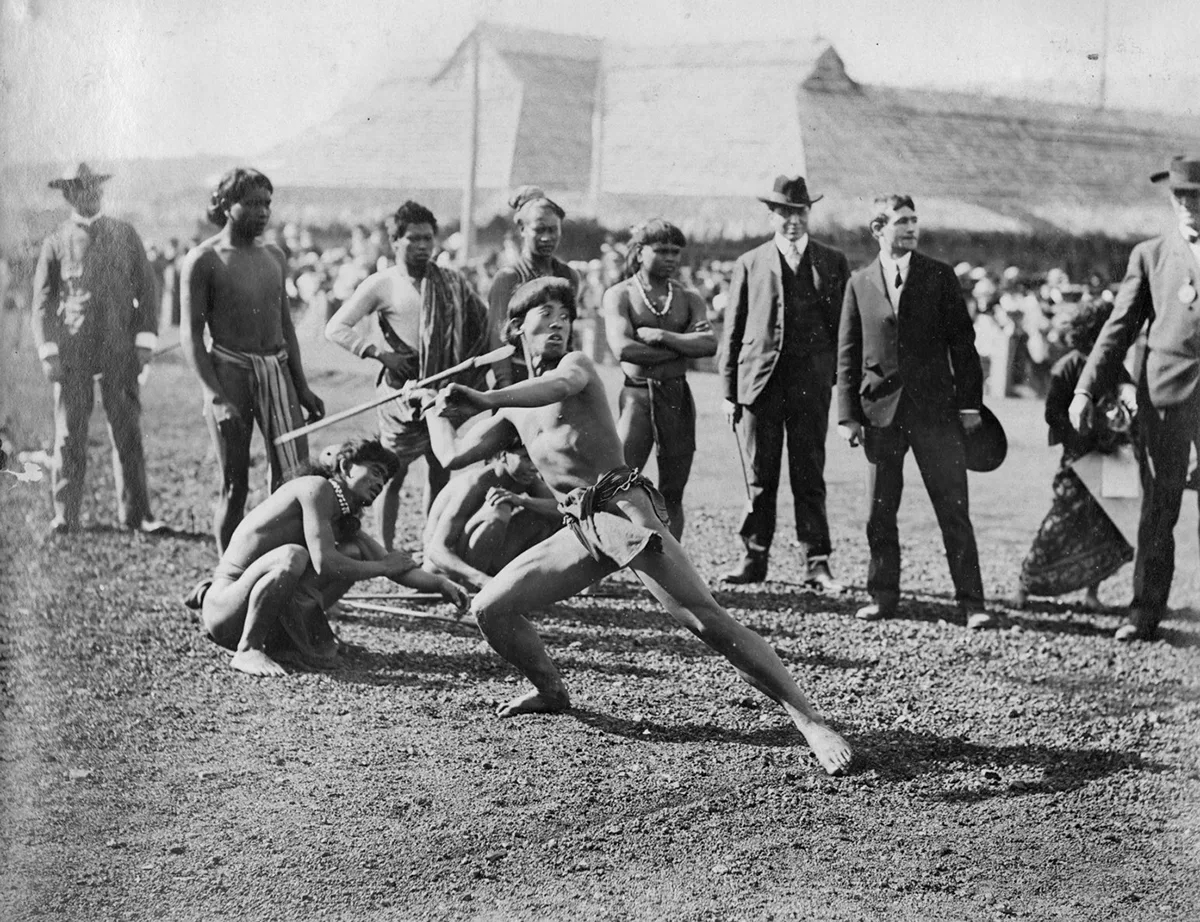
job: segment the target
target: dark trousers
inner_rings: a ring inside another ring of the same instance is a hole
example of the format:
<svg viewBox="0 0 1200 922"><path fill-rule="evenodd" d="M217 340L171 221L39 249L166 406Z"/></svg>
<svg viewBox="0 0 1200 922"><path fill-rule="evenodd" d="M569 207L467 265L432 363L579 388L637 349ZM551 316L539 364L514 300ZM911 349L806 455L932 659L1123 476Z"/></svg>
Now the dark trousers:
<svg viewBox="0 0 1200 922"><path fill-rule="evenodd" d="M897 520L903 489L905 456L911 447L938 520L957 600L963 606L982 607L984 599L977 546L969 516L968 483L963 433L958 420L922 419L903 395L894 423L886 428L866 427L864 434L864 446L869 464L870 511L866 530L870 552L867 588L874 598L895 598L899 595L901 559Z"/></svg>
<svg viewBox="0 0 1200 922"><path fill-rule="evenodd" d="M151 518L141 428L141 410L137 360L131 355L126 362L117 362L100 377L100 391L113 450L112 460L121 524L133 526ZM78 524L86 470L89 422L94 405L94 380L92 374L64 365L63 379L54 385L55 423L54 466L52 474L54 515L73 527Z"/></svg>
<svg viewBox="0 0 1200 922"><path fill-rule="evenodd" d="M1188 468L1190 449L1194 443L1200 452L1200 391L1195 392L1182 404L1161 409L1151 407L1148 394L1143 387L1139 399L1140 410L1138 424L1143 454L1141 477L1143 493L1134 570L1134 593L1131 607L1158 617L1165 613L1174 572L1175 552L1174 528L1178 520Z"/></svg>
<svg viewBox="0 0 1200 922"><path fill-rule="evenodd" d="M748 464L749 504L739 533L749 553L767 553L775 531L777 498L785 438L798 538L809 557L828 556L831 546L826 510L826 487L824 478L825 448L834 372L834 354L828 352L805 357L782 357L760 397L742 412L741 437Z"/></svg>

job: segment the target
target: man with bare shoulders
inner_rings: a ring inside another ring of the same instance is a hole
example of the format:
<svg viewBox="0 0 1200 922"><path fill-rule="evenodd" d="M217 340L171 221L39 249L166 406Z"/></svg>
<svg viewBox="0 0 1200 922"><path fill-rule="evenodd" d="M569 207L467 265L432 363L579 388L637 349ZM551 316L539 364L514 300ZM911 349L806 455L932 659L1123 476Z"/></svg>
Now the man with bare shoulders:
<svg viewBox="0 0 1200 922"><path fill-rule="evenodd" d="M509 562L559 529L563 518L556 499L542 480L523 445L516 443L500 450L487 466L455 476L439 495L430 511L423 537L424 569L447 576L474 591L482 588Z"/></svg>
<svg viewBox="0 0 1200 922"><path fill-rule="evenodd" d="M406 382L430 376L487 351L490 339L487 308L462 273L438 266L433 258L438 230L437 219L429 209L409 199L390 218L389 228L398 263L365 279L328 322L324 331L328 340L362 358L381 363L376 385L380 395L397 394ZM380 536L385 547L392 548L401 492L410 463L424 456L428 466L424 508L428 511L449 478L430 449L427 425L408 400L398 399L380 405L377 412L381 443L399 457L399 473L386 487L379 504ZM371 337L360 325L373 315L380 335ZM470 383L483 383L485 370L479 369Z"/></svg>
<svg viewBox="0 0 1200 922"><path fill-rule="evenodd" d="M212 640L235 652L231 666L255 677L286 675L279 659L297 660L306 665L330 666L338 645L326 618L326 610L356 582L381 576L417 590L438 592L461 609L468 603L465 591L450 580L421 570L409 556L399 551L387 552L359 530L358 512L374 500L399 466L396 458L376 441L353 441L340 446L328 467L314 466L314 475L302 475L286 483L250 512L235 530L208 587L188 602L201 608L203 625Z"/></svg>
<svg viewBox="0 0 1200 922"><path fill-rule="evenodd" d="M826 724L796 684L770 645L722 610L667 527L662 497L644 477L625 466L622 448L602 383L590 358L568 349L576 305L570 281L546 278L522 285L509 305L507 336L524 347L532 379L487 393L452 383L440 392L437 402L442 418L430 423L434 449L447 467L453 470L487 457L519 435L547 485L556 494L569 525L509 563L473 600L472 610L488 643L532 682L534 690L499 707L498 716L561 711L570 706L568 691L525 613L571 596L615 570L629 566L674 619L727 658L749 684L781 704L814 751L827 773L844 773L851 761L850 746ZM467 416L493 410L497 413L461 435L451 425Z"/></svg>
<svg viewBox="0 0 1200 922"><path fill-rule="evenodd" d="M269 220L273 188L268 178L255 170L236 168L223 175L213 193L207 217L222 230L190 251L184 264L181 284L182 306L181 337L184 353L201 380L205 401L204 412L216 452L222 488L214 510L214 529L219 551L224 550L243 515L248 492L251 437L256 419L266 443L273 492L308 458L307 440L300 438L276 447L274 438L302 425L301 407L312 421L324 416L324 404L307 386L285 288L286 260L279 247L258 240ZM205 328L212 338L211 348L204 347Z"/></svg>
<svg viewBox="0 0 1200 922"><path fill-rule="evenodd" d="M617 424L627 466L640 470L646 464L652 447L657 448L658 488L666 500L672 535L680 541L684 525L683 494L690 475L695 449L695 404L685 376L689 359L715 355L717 346L702 297L673 281L687 239L677 227L659 218L637 225L630 239L630 276L605 292L603 304L608 341L626 376L619 397L619 418Z"/></svg>

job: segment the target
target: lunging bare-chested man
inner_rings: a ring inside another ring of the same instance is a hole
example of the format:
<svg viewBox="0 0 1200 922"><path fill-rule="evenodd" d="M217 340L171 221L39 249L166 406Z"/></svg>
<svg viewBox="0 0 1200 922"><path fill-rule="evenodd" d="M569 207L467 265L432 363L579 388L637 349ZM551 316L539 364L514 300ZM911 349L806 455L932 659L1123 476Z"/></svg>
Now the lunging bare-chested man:
<svg viewBox="0 0 1200 922"><path fill-rule="evenodd" d="M436 404L445 418L431 426L434 447L445 466L453 470L489 456L519 434L547 485L554 491L571 525L535 546L504 568L473 600L472 608L487 642L529 679L535 689L499 707L499 716L560 711L570 706L568 691L525 613L571 596L615 570L629 566L674 619L727 658L747 682L782 705L829 774L847 770L852 754L848 743L824 722L768 643L722 610L667 527L662 497L650 483L624 464L622 448L602 383L589 357L567 349L576 307L572 287L566 280L547 278L527 283L516 292L508 308L507 336L524 347L533 378L489 393L452 384L441 391ZM460 435L451 425L474 413L498 410L491 418Z"/></svg>
<svg viewBox="0 0 1200 922"><path fill-rule="evenodd" d="M268 178L255 170L236 168L223 175L212 195L208 218L222 230L190 251L183 267L181 337L184 354L200 378L205 398L204 412L216 452L221 483L213 524L219 551L224 550L243 515L248 492L250 453L253 423L256 419L266 441L273 492L308 459L307 442L303 437L276 447L274 438L302 425L301 407L312 421L324 416L324 404L307 386L285 289L286 260L279 247L259 240L269 221L273 188ZM213 340L210 349L204 346L205 327Z"/></svg>
<svg viewBox="0 0 1200 922"><path fill-rule="evenodd" d="M430 512L423 536L424 569L447 576L475 591L486 585L494 575L521 553L543 540L561 527L562 516L556 499L540 477L524 446L518 443L501 450L487 466L455 476L438 496Z"/></svg>
<svg viewBox="0 0 1200 922"><path fill-rule="evenodd" d="M249 513L235 530L208 587L194 598L200 604L204 627L214 642L234 651L231 667L254 676L275 676L287 674L277 660L286 657L310 665L330 665L337 648L325 611L357 581L383 576L402 586L439 593L462 610L467 605L466 591L449 579L421 570L409 556L399 551L388 552L360 531L358 513L375 499L400 465L395 456L375 440L344 443L325 466L313 465L314 473L288 481Z"/></svg>

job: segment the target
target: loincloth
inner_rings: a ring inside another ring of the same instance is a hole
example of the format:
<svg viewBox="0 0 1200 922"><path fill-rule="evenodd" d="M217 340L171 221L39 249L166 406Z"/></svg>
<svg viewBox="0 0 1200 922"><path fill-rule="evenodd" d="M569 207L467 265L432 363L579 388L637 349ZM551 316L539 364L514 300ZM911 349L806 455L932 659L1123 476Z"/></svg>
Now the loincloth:
<svg viewBox="0 0 1200 922"><path fill-rule="evenodd" d="M645 549L662 552L662 536L659 532L633 522L620 513L609 512L605 508L619 493L636 488L642 489L651 500L655 513L665 527L669 519L664 498L648 479L635 469L620 467L603 474L592 487L574 489L559 505L564 524L571 529L593 559L612 563L619 567L625 567Z"/></svg>
<svg viewBox="0 0 1200 922"><path fill-rule="evenodd" d="M650 418L658 454L663 457L694 454L696 445L695 440L696 411L693 397L685 377L681 375L663 380L625 375L624 387L647 390Z"/></svg>

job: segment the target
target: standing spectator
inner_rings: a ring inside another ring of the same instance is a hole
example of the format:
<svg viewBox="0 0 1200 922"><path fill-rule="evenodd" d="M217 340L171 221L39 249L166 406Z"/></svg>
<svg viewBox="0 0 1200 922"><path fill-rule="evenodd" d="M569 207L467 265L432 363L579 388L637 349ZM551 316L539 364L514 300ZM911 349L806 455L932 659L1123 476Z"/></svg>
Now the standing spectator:
<svg viewBox="0 0 1200 922"><path fill-rule="evenodd" d="M54 384L55 436L52 481L54 512L51 534L65 534L78 529L87 457L88 429L94 401L94 378L98 378L113 447L113 463L121 526L154 534L167 528L151 515L145 468L138 375L150 360L157 343L158 315L152 271L141 240L131 225L101 214L103 184L110 176L95 173L83 162L71 173L49 183L50 188L60 189L73 214L45 240L34 277L33 332L45 376Z"/></svg>
<svg viewBox="0 0 1200 922"><path fill-rule="evenodd" d="M368 276L327 323L324 334L330 341L364 359L377 361L382 366L376 384L381 393L396 393L407 381L422 379L487 351L491 339L486 306L460 272L437 266L432 259L438 227L434 213L416 202L406 201L396 212L392 221L392 242L398 260L395 266ZM401 465L378 499L382 543L389 552L393 546L400 494L410 463L423 456L429 465L424 505L427 513L449 476L431 450L427 425L419 410L404 400L392 400L379 406L380 442L397 456ZM372 314L376 319L380 335L373 338L354 328ZM472 385L482 383L482 372L461 379Z"/></svg>
<svg viewBox="0 0 1200 922"><path fill-rule="evenodd" d="M862 442L869 465L870 510L867 529L870 558L867 587L873 602L858 611L858 619L872 621L893 616L898 607L901 565L897 518L902 493L905 455L912 449L939 523L958 603L971 630L997 626L997 619L986 611L976 542L969 515L965 435L981 427L982 375L970 316L952 267L915 252L919 237L917 213L911 196L895 194L876 198L870 228L880 247L880 256L851 277L840 323L838 368L839 432L853 447Z"/></svg>
<svg viewBox="0 0 1200 922"><path fill-rule="evenodd" d="M277 447L273 439L303 424L302 409L312 421L324 416L324 404L307 385L285 288L286 263L281 249L259 240L269 221L273 187L269 179L257 170L236 168L223 175L212 195L207 218L222 230L190 251L183 266L181 342L185 356L199 377L204 394L204 412L217 457L221 487L214 509L213 529L221 554L244 515L249 486L250 449L255 419L266 443L272 493L308 459L307 441L302 437ZM211 336L211 348L205 348L205 329Z"/></svg>
<svg viewBox="0 0 1200 922"><path fill-rule="evenodd" d="M559 277L570 281L577 297L580 289L580 278L577 272L554 255L561 240L565 211L538 187L528 185L517 189L509 203L514 210L514 218L520 238L520 254L515 263L498 271L488 292L489 319L495 346L501 345L502 332L507 322L508 304L515 290L521 285L540 277ZM522 356L515 356L511 362L501 362L493 366L498 388L530 376Z"/></svg>
<svg viewBox="0 0 1200 922"><path fill-rule="evenodd" d="M620 395L618 427L627 466L640 470L648 460L652 446L657 449L658 488L666 500L670 532L679 541L684 527L683 495L690 475L695 449L695 404L685 376L689 358L712 356L717 347L701 296L673 281L687 239L677 227L659 218L635 227L630 243L630 277L605 292L604 303L610 347L620 360L625 379Z"/></svg>
<svg viewBox="0 0 1200 922"><path fill-rule="evenodd" d="M807 230L810 206L822 197L810 198L804 177L779 176L770 195L758 199L768 205L774 238L740 257L735 268L725 320L722 371L725 395L724 409L731 426L741 425L749 460L749 502L740 533L746 551L741 566L721 579L735 585L766 580L769 551L775 531L777 495L785 436L798 537L805 554L807 583L828 592L842 591L829 570L831 544L826 510L825 445L833 383L839 312L850 269L845 254L810 239Z"/></svg>
<svg viewBox="0 0 1200 922"><path fill-rule="evenodd" d="M1167 183L1178 229L1134 247L1111 314L1100 333L1079 380L1069 410L1070 423L1083 436L1093 428L1095 398L1112 390L1127 352L1143 329L1147 330L1145 352L1137 378L1138 434L1141 447L1143 502L1140 515L1133 580L1133 596L1126 621L1116 631L1117 641L1152 640L1165 613L1174 571L1175 544L1173 532L1180 510L1192 446L1200 447L1200 287L1200 155L1174 157L1166 170L1152 175L1151 181Z"/></svg>

